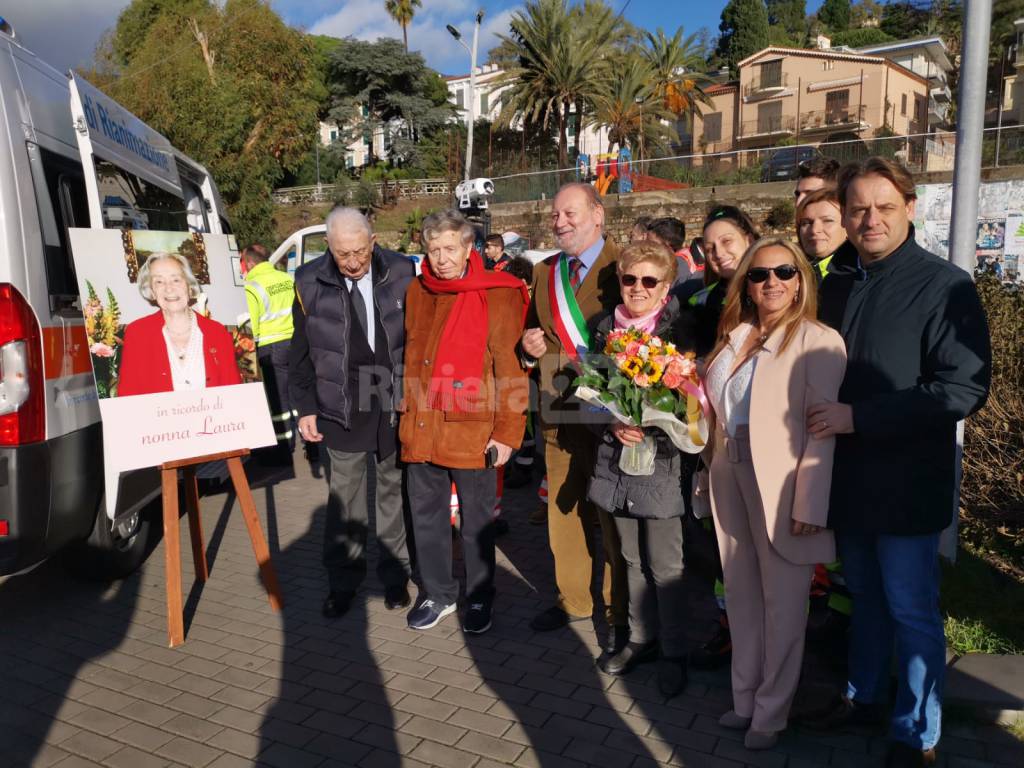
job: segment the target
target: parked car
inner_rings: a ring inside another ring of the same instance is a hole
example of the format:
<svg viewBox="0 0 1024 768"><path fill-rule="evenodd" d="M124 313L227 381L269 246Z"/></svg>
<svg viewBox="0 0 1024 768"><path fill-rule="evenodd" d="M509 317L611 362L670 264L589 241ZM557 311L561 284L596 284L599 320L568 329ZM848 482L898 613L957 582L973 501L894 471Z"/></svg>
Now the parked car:
<svg viewBox="0 0 1024 768"><path fill-rule="evenodd" d="M761 181L766 182L790 180L798 179L799 174L799 167L800 163L812 160L823 155L814 147L808 146L792 146L775 149L763 166Z"/></svg>
<svg viewBox="0 0 1024 768"><path fill-rule="evenodd" d="M328 247L326 239L326 229L324 223L306 227L294 232L286 238L270 256L269 260L276 268L284 270L293 275L299 266L313 261L326 254ZM419 254L406 254L408 258L414 262L418 275L423 256Z"/></svg>

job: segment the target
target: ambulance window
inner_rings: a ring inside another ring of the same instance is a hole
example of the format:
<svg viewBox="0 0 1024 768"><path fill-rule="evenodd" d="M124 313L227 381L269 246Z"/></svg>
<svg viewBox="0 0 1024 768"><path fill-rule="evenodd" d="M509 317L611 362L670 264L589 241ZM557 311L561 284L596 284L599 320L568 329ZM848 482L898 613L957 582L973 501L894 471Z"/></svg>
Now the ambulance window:
<svg viewBox="0 0 1024 768"><path fill-rule="evenodd" d="M223 234L232 234L233 231L228 220L224 216L220 216L221 229Z"/></svg>
<svg viewBox="0 0 1024 768"><path fill-rule="evenodd" d="M182 178L182 186L186 200L186 214L189 230L197 232L209 232L209 228L206 213L206 202L199 187L191 180Z"/></svg>
<svg viewBox="0 0 1024 768"><path fill-rule="evenodd" d="M114 229L143 229L186 232L190 230L188 212L184 199L97 157L95 161L105 228Z"/></svg>
<svg viewBox="0 0 1024 768"><path fill-rule="evenodd" d="M315 233L304 236L302 241L303 259L303 263L308 263L317 259L326 253L328 248L326 240L326 235L323 233Z"/></svg>
<svg viewBox="0 0 1024 768"><path fill-rule="evenodd" d="M88 228L90 224L84 177L79 163L29 143L28 146L39 215L44 249L44 261L49 295L54 297L77 298L78 289L67 230L72 227Z"/></svg>

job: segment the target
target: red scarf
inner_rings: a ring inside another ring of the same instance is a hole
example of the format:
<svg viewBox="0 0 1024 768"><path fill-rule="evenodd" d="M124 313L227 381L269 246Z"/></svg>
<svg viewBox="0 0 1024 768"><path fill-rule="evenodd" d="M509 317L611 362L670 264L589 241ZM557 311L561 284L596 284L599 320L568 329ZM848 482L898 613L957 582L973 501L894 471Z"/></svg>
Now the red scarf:
<svg viewBox="0 0 1024 768"><path fill-rule="evenodd" d="M436 277L430 267L429 259L424 259L420 279L427 290L435 294L457 294L457 298L448 317L437 348L429 395L431 407L437 411L467 410L476 404L482 383L483 365L489 329L487 301L485 291L492 288L513 288L519 290L522 297L524 317L530 299L525 283L512 275L486 270L479 254L473 249L469 256L467 273L459 279L442 280Z"/></svg>

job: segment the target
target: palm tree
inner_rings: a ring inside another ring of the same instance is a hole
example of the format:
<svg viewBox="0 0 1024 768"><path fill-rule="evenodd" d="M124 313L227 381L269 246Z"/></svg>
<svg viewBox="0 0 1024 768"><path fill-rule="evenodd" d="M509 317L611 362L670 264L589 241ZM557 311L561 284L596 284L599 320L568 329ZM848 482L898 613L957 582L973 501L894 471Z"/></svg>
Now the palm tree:
<svg viewBox="0 0 1024 768"><path fill-rule="evenodd" d="M497 86L506 84L510 87L502 95L503 107L498 119L500 125L509 126L520 120L539 124L546 129L555 121L558 129L558 160L560 169L568 167L567 130L570 112L576 107L581 129L585 105L591 102L610 73L609 58L611 47L619 38L620 30L610 9L602 3L587 3L584 11L569 8L566 0L528 0L524 9L513 14L509 36L502 36L516 51L518 62L506 71Z"/></svg>
<svg viewBox="0 0 1024 768"><path fill-rule="evenodd" d="M651 149L662 148L677 134L670 121L674 115L665 106L663 98L656 89L652 70L648 62L638 56L630 56L623 61L616 76L606 81L606 86L594 98L594 123L608 130L608 152L612 152L616 143L621 147L642 145L646 155Z"/></svg>
<svg viewBox="0 0 1024 768"><path fill-rule="evenodd" d="M711 101L703 89L709 82L708 78L696 70L704 65L694 34L683 39L684 30L681 26L670 39L660 26L655 33L646 32L646 46L642 49L644 57L650 66L652 74L651 86L664 103L665 108L678 118L685 117L689 122L695 114L700 114L700 105L710 105Z"/></svg>
<svg viewBox="0 0 1024 768"><path fill-rule="evenodd" d="M415 15L415 9L422 7L422 0L385 0L384 5L389 16L401 26L403 34L403 40L406 52L408 52L408 43L407 30L408 26L412 21Z"/></svg>

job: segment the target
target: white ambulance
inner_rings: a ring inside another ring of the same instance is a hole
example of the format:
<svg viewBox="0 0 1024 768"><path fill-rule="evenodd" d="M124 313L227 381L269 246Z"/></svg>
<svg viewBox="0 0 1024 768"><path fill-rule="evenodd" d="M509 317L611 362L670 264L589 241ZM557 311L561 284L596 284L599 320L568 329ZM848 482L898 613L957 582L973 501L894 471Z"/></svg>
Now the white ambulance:
<svg viewBox="0 0 1024 768"><path fill-rule="evenodd" d="M61 73L21 45L9 23L0 18L0 576L21 571L70 546L76 551L78 564L97 576L123 576L137 568L147 553L153 498L160 492L155 469L123 476L116 515L109 519L104 508L102 429L67 231L69 227L128 228L229 233L218 192L207 170L177 151L163 137L78 76Z"/></svg>

